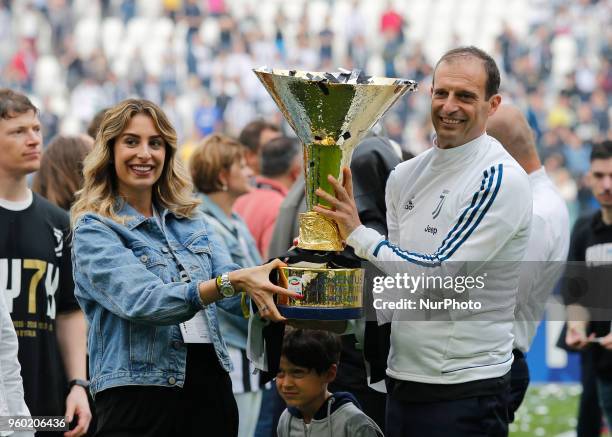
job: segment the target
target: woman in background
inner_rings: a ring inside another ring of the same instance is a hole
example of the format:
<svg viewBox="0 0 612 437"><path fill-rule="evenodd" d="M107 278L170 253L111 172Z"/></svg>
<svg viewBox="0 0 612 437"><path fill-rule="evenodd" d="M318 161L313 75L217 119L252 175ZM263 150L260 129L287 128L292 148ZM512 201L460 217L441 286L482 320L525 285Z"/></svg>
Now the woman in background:
<svg viewBox="0 0 612 437"><path fill-rule="evenodd" d="M72 136L64 136L60 135L53 138L45 150L41 160L41 165L33 180L32 190L63 209L68 211L75 199L75 194L83 186L83 161L93 146L93 139L86 135Z"/></svg>
<svg viewBox="0 0 612 437"><path fill-rule="evenodd" d="M232 261L241 267L250 267L261 264L261 259L254 240L250 233L246 224L232 209L237 198L251 190L250 179L253 175L253 171L246 163L244 146L237 141L224 135L212 134L201 141L194 151L189 162L192 179L201 201L200 209L205 215L207 224L219 236ZM253 374L254 368L247 359L246 348L248 328L249 304L245 295L241 295L224 301L218 305L218 314L220 327L228 346L228 350L235 366L230 374L233 392L238 405L239 417L239 437L250 437L254 435L261 404L261 394L258 375Z"/></svg>

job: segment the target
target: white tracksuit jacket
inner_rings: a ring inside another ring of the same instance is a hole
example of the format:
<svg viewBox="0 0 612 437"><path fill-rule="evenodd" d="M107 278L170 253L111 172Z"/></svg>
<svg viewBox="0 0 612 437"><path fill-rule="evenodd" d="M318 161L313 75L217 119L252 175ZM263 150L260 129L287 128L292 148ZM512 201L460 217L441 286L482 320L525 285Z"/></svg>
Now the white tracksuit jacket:
<svg viewBox="0 0 612 437"><path fill-rule="evenodd" d="M407 318L398 309L392 312L391 346L387 374L395 379L434 384L452 384L503 376L511 369L513 340L512 329L519 275L519 263L523 258L529 237L532 211L532 198L528 177L520 166L495 139L484 134L469 143L450 149L440 149L435 146L411 160L399 164L388 179L386 193L388 239L371 229L361 226L348 235L347 242L359 256L370 261L389 276L401 272L416 275L428 274L453 275L464 261L469 261L469 275L481 275L486 268L485 262L510 261L501 271L497 271L484 281L485 286L477 295L486 297L480 310L453 314L446 320L428 320L424 310ZM415 294L403 293L408 297L427 297L431 290L421 289Z"/></svg>

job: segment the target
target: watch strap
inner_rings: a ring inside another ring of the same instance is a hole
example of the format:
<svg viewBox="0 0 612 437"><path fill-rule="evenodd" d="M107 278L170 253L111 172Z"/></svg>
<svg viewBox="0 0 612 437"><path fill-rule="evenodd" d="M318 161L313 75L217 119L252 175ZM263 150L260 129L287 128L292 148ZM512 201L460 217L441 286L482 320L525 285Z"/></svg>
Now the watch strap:
<svg viewBox="0 0 612 437"><path fill-rule="evenodd" d="M68 387L69 391L74 385L80 386L87 390L89 389L90 383L88 380L78 379L74 379L68 382Z"/></svg>

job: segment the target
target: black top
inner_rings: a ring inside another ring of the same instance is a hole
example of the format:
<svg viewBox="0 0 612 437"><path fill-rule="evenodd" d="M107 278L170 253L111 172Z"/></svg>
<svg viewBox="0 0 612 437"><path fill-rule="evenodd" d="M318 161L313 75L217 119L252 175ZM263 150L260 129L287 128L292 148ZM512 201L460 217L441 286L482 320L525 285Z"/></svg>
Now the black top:
<svg viewBox="0 0 612 437"><path fill-rule="evenodd" d="M63 415L65 410L66 380L56 337L56 314L75 310L79 308L74 296L69 239L69 220L66 212L34 193L32 204L24 211L12 211L0 207L0 288L7 302L19 341L18 357L21 367L26 402L32 415Z"/></svg>
<svg viewBox="0 0 612 437"><path fill-rule="evenodd" d="M588 334L594 333L598 338L607 335L610 331L612 316L612 254L612 225L607 225L603 222L600 210L595 213L578 219L573 228L568 256L568 265L562 283L562 293L566 304L577 303L589 309L590 317L590 322L587 330ZM593 356L598 375L606 379L612 379L612 351L607 350L596 343L590 346Z"/></svg>

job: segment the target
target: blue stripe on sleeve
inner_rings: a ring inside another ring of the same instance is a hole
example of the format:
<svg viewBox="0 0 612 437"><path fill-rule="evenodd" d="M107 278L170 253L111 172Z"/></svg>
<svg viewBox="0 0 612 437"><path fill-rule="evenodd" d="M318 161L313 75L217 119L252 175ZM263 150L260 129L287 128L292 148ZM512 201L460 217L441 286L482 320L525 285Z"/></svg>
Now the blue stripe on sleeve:
<svg viewBox="0 0 612 437"><path fill-rule="evenodd" d="M490 175L486 169L483 174L484 176L482 183L483 186L488 179L488 188L483 192L480 190L473 194L471 203L463 212L457 222L445 238L440 247L432 254L434 255L423 254L416 252L404 251L407 255L411 255L425 260L434 261L440 258L440 255L447 249L447 245L450 245L460 237L462 233L469 225L490 192L490 188L494 177L495 170L492 166ZM462 223L466 216L470 213L468 219L464 225L455 236L451 238L453 234ZM480 202L477 201L480 196Z"/></svg>
<svg viewBox="0 0 612 437"><path fill-rule="evenodd" d="M442 261L446 260L452 256L475 230L481 222L494 201L501 185L503 173L503 164L498 164L497 169L493 167L490 168L491 173L484 172L484 176L480 190L474 194L470 206L466 208L455 225L447 235L443 241L441 246L431 255L414 252L405 251L392 244L387 240L381 241L375 249L373 255L377 256L381 248L385 246L389 247L395 254L410 262L421 266L430 267L439 266ZM471 211L467 220L464 225L455 236L451 238L451 236L461 224L470 211ZM494 178L496 180L492 195L489 197ZM482 194L482 188L488 179L487 189ZM474 222L474 220L485 201L487 202ZM442 254L448 250L446 256ZM480 201L476 200L480 197Z"/></svg>
<svg viewBox="0 0 612 437"><path fill-rule="evenodd" d="M502 164L499 164L498 169L498 175L496 185L493 194L489 200L486 206L470 230L466 234L463 238L443 259L448 259L461 245L473 232L477 227L484 217L486 213L490 208L496 197L500 187L503 174L503 168Z"/></svg>

